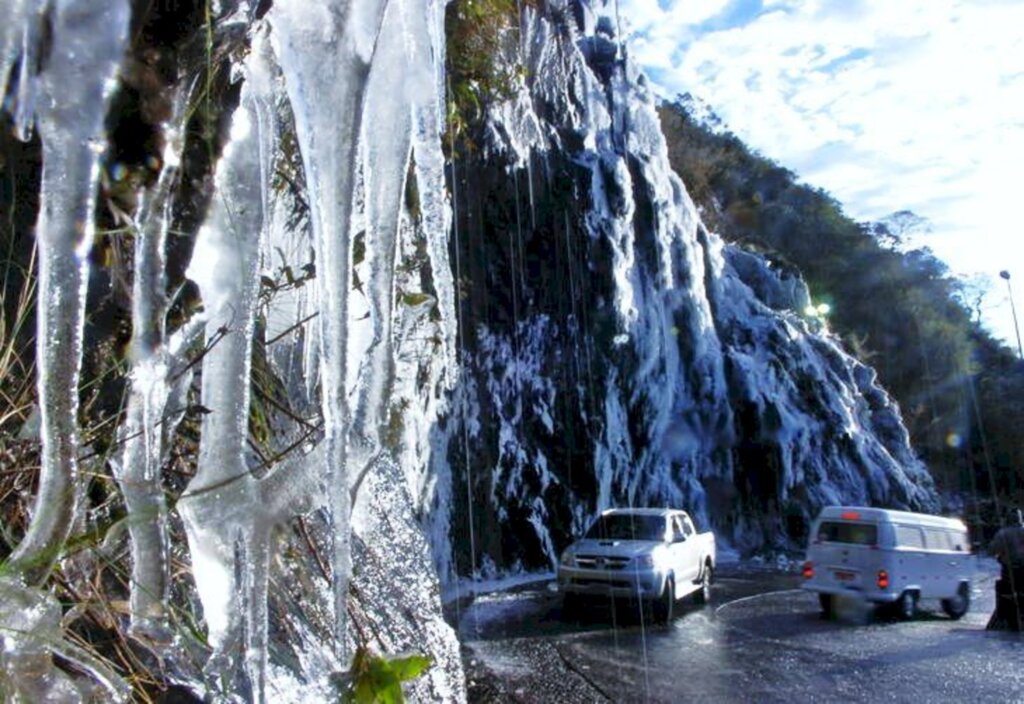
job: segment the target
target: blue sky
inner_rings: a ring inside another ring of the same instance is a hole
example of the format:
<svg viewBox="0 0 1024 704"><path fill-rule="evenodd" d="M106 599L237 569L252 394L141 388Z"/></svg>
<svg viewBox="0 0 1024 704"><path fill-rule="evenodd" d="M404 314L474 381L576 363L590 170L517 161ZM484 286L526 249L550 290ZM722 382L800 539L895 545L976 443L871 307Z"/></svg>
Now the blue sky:
<svg viewBox="0 0 1024 704"><path fill-rule="evenodd" d="M1010 270L1019 312L1024 294L1024 0L619 0L620 17L633 55L666 97L688 91L707 102L734 132L753 147L838 197L851 217L872 221L906 208L930 220L930 232L920 234L918 243L931 247L956 273L991 285L982 307L985 323L1004 339L1014 340L1006 286L997 272Z"/></svg>

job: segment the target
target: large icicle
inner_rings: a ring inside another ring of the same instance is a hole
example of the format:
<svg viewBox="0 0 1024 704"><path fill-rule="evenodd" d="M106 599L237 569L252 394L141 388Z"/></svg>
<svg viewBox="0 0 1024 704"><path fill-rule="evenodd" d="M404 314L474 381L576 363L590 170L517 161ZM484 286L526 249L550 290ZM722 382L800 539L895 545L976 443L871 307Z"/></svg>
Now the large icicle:
<svg viewBox="0 0 1024 704"><path fill-rule="evenodd" d="M410 28L404 15L413 3L408 0L391 0L385 14L367 87L366 110L372 117L365 125L364 148L365 153L364 184L366 195L366 255L369 267L367 288L372 324L372 338L361 364L356 403L353 411L350 447L352 465L360 471L353 483L355 491L380 452L380 429L387 416L383 405L390 394L394 376L393 335L394 275L397 237L412 139L412 116L406 92L431 88L408 81L408 68L415 60L405 39ZM404 85L406 90L396 90L395 85Z"/></svg>
<svg viewBox="0 0 1024 704"><path fill-rule="evenodd" d="M242 648L253 699L262 702L266 664L266 592L269 528L258 483L246 464L250 392L251 351L258 300L261 242L266 222L264 211L268 167L264 160L271 152L273 130L268 45L258 28L245 69L240 105L232 117L230 140L217 168L215 199L209 216L200 233L188 274L199 285L206 308L208 351L203 361L202 403L211 411L203 417L197 473L178 504L188 535L194 573L214 653L207 667L209 674L229 678L239 667L233 653ZM239 609L235 600L242 595L244 608Z"/></svg>
<svg viewBox="0 0 1024 704"><path fill-rule="evenodd" d="M351 571L350 498L346 444L349 415L346 386L348 367L348 297L351 286L350 222L363 103L373 52L386 3L382 0L331 0L321 3L287 0L275 4L269 14L292 108L309 191L315 243L319 298L318 324L321 338L322 400L326 449L325 454L328 502L333 523L333 580L337 646L342 659L347 661L345 634L347 630L346 599Z"/></svg>
<svg viewBox="0 0 1024 704"><path fill-rule="evenodd" d="M415 174L425 232L428 239L428 252L442 325L447 335L445 369L454 378L456 337L455 289L448 257L448 236L451 224L450 210L447 203L441 135L443 130L444 60L444 0L432 0L428 2L412 2L407 21L413 53L406 80L419 85L428 79L434 82L429 92L418 88L412 94L414 117L413 142ZM432 75L428 78L421 73L430 70Z"/></svg>
<svg viewBox="0 0 1024 704"><path fill-rule="evenodd" d="M29 580L37 583L46 577L73 525L81 482L78 469L79 444L77 430L78 390L85 298L89 270L88 259L94 232L94 210L100 154L105 144L103 123L112 82L123 56L130 9L126 0L98 3L85 0L59 0L53 4L51 49L39 78L40 97L38 119L43 151L41 211L36 231L40 250L37 351L39 398L42 422L42 450L40 483L28 532L11 559L12 566L25 572Z"/></svg>

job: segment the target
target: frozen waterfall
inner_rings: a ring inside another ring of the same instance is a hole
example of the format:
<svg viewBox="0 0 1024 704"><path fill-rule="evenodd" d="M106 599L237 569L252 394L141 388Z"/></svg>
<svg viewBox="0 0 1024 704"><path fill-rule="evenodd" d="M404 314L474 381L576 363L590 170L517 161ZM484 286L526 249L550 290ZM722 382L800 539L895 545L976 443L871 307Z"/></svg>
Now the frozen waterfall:
<svg viewBox="0 0 1024 704"><path fill-rule="evenodd" d="M445 433L435 465L451 467L453 484L460 487L449 522L451 553L439 557L439 567L449 581L520 570L551 570L559 552L607 506L680 506L717 531L720 540L743 551L797 547L812 515L823 505L843 501L927 509L936 506L932 479L911 448L896 405L876 383L874 373L846 353L828 330L801 315L808 291L800 281L783 281L764 259L726 244L705 228L682 182L671 172L652 94L614 35L614 3L568 3L563 14L524 8L520 42L507 60L521 62L524 79L513 96L488 111L479 150L459 153L455 182L455 260L461 263L461 280L475 295L460 302L461 354L456 410L443 420Z"/></svg>

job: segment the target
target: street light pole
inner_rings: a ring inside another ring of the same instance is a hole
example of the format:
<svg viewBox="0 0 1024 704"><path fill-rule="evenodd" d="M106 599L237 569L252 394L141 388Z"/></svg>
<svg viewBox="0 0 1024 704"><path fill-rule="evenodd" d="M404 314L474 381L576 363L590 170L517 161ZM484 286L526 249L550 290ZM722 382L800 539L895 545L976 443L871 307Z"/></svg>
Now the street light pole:
<svg viewBox="0 0 1024 704"><path fill-rule="evenodd" d="M1018 347L1019 357L1024 360L1024 347L1022 347L1020 333L1014 302L1011 284L1010 283L1010 273L1006 270L1002 270L999 275L1007 282L1008 293L1015 330Z"/></svg>

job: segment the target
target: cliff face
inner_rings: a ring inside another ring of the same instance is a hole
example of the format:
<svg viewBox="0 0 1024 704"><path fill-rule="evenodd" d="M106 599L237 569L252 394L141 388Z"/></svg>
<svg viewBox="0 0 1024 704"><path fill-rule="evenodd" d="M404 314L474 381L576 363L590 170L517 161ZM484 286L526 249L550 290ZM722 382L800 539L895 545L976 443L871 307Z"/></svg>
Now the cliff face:
<svg viewBox="0 0 1024 704"><path fill-rule="evenodd" d="M682 505L740 550L795 544L820 506L841 501L925 509L935 505L931 479L910 448L897 407L875 381L874 372L843 352L821 318L804 316L811 297L798 276L774 269L759 256L726 245L703 226L683 183L670 170L652 95L613 37L613 8L571 3L563 10L525 11L517 59L526 67L525 85L515 99L491 107L480 146L458 154L450 171L455 223L451 255L458 291L459 378L433 466L451 471L451 514L435 516L437 535L450 530L451 557L441 554L442 575L554 566L559 551L603 508L622 505Z"/></svg>

